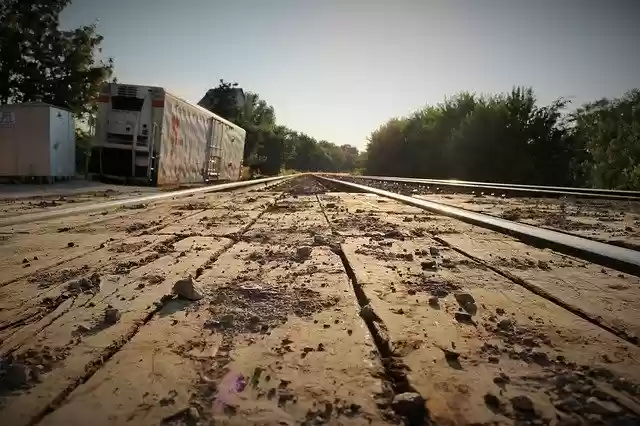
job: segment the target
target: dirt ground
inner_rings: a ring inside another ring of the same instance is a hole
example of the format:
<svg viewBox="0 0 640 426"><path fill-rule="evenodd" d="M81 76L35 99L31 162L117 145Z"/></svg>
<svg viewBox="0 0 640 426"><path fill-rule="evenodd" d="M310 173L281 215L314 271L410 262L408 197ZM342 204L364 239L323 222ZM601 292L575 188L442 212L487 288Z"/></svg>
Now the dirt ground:
<svg viewBox="0 0 640 426"><path fill-rule="evenodd" d="M102 201L107 201L143 195L148 195L157 192L158 188L115 185L83 180L74 180L66 182L59 182L55 184L44 185L24 184L0 184L0 217L8 217L28 213L47 211L57 208L71 207L87 203L94 203Z"/></svg>
<svg viewBox="0 0 640 426"><path fill-rule="evenodd" d="M423 425L634 425L640 423L640 278L547 250L530 247L516 239L375 196L336 192L308 176L265 188L195 196L129 209L119 209L0 229L0 399L0 424L17 425L389 425L396 424Z"/></svg>

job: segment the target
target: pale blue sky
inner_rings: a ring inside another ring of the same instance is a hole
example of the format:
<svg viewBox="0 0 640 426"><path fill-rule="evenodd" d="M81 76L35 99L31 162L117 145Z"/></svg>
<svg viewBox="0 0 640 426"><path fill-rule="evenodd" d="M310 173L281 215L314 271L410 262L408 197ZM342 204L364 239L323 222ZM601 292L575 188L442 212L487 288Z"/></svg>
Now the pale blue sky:
<svg viewBox="0 0 640 426"><path fill-rule="evenodd" d="M428 103L433 104L463 89L482 93L507 91L514 85L531 85L543 103L562 96L582 102L606 96L615 97L640 84L640 0L615 1L569 0L401 0L375 1L359 0L75 0L62 16L62 27L73 27L99 20L98 31L104 36L103 53L115 59L116 74L122 83L159 85L195 103L222 78L238 82L245 90L254 91L275 107L278 122L319 139L365 147L367 135L390 117L407 114Z"/></svg>

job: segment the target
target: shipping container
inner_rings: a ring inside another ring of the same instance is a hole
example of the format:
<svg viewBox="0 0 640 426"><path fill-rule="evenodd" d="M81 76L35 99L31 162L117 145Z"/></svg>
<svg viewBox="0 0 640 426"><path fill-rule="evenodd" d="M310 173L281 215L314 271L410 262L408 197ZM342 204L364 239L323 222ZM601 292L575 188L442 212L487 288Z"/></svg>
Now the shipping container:
<svg viewBox="0 0 640 426"><path fill-rule="evenodd" d="M107 178L161 185L191 184L218 181L234 181L240 178L246 131L241 128L201 107L169 93L160 87L110 83L104 87L99 98L99 104L89 168L90 172Z"/></svg>
<svg viewBox="0 0 640 426"><path fill-rule="evenodd" d="M68 110L44 103L37 103L12 104L0 106L0 176L6 179L11 178L19 179L34 178L50 182L71 178L75 176L75 134L74 119L72 113Z"/></svg>

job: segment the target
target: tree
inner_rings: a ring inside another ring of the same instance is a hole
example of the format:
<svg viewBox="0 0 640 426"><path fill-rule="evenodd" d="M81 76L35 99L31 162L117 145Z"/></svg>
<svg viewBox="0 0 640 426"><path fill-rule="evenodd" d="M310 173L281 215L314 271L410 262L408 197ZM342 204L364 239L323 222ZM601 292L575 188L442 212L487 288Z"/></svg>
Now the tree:
<svg viewBox="0 0 640 426"><path fill-rule="evenodd" d="M203 107L218 115L235 123L239 119L241 111L244 95L242 89L238 88L238 82L231 83L226 82L221 78L218 86L208 91L198 104Z"/></svg>
<svg viewBox="0 0 640 426"><path fill-rule="evenodd" d="M586 104L572 116L575 124L574 134L582 152L587 154L581 157L578 170L587 176L592 185L599 187L623 189L640 189L640 89L633 89L618 99L609 100L605 99Z"/></svg>
<svg viewBox="0 0 640 426"><path fill-rule="evenodd" d="M229 83L221 80L217 87L209 90L198 104L246 129L246 136L244 154L244 165L268 175L278 174L284 168L306 171L343 171L352 170L358 158L358 150L348 145L341 147L326 141L318 141L307 135L276 124L276 115L274 107L259 97L258 93L248 92L238 97L238 83Z"/></svg>
<svg viewBox="0 0 640 426"><path fill-rule="evenodd" d="M572 177L572 143L569 128L561 113L567 102L559 99L548 106L538 106L534 93L530 88L515 87L510 93L484 96L463 92L435 106L428 106L405 118L393 119L372 133L367 149L366 172L370 174L440 178L451 178L486 181L517 182L539 184L569 184Z"/></svg>
<svg viewBox="0 0 640 426"><path fill-rule="evenodd" d="M67 31L59 30L59 15L71 0L36 0L32 1L12 0L3 0L0 4L0 91L0 104L39 101L71 109L76 114L85 114L94 111L95 107L94 101L98 94L101 85L112 75L113 63L111 59L106 62L96 61L94 55L103 38L96 33L96 25L90 25Z"/></svg>
<svg viewBox="0 0 640 426"><path fill-rule="evenodd" d="M337 170L344 172L353 171L357 166L358 161L359 157L359 152L357 148L348 144L340 145L340 149L342 152L342 157L343 159L341 167Z"/></svg>

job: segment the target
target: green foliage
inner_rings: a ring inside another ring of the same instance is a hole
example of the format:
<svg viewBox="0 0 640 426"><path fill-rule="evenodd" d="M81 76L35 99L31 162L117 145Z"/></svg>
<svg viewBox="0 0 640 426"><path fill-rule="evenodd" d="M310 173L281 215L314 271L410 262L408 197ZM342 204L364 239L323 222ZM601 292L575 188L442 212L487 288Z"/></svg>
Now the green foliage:
<svg viewBox="0 0 640 426"><path fill-rule="evenodd" d="M100 86L111 76L113 65L111 59L106 63L95 61L94 54L102 40L93 24L68 31L59 30L59 15L71 0L2 0L0 4L0 100L0 104L40 101L71 109L74 113L83 115L92 112L94 108L93 100L98 96Z"/></svg>
<svg viewBox="0 0 640 426"><path fill-rule="evenodd" d="M635 89L628 92L621 98L612 100L604 99L585 105L576 112L573 117L575 121L575 138L581 142L584 151L591 155L581 159L579 170L586 175L595 186L622 189L640 189L640 90Z"/></svg>
<svg viewBox="0 0 640 426"><path fill-rule="evenodd" d="M308 135L276 124L276 116L274 108L255 93L248 92L243 96L238 96L237 83L227 83L220 79L220 85L209 91L198 104L242 127L247 131L244 156L244 164L256 172L266 175L275 175L286 169L301 171L325 171L329 172L350 171L358 165L359 155L357 148L347 145L339 146L326 141L318 141Z"/></svg>
<svg viewBox="0 0 640 426"><path fill-rule="evenodd" d="M365 164L367 174L440 178L552 185L591 185L615 188L640 188L640 91L635 90L614 101L603 100L585 106L572 116L561 113L569 103L561 98L545 106L539 106L532 89L516 87L510 93L485 96L462 93L435 106L429 106L407 117L391 119L371 134L367 148Z"/></svg>

